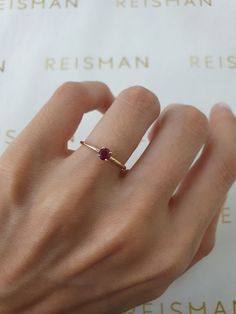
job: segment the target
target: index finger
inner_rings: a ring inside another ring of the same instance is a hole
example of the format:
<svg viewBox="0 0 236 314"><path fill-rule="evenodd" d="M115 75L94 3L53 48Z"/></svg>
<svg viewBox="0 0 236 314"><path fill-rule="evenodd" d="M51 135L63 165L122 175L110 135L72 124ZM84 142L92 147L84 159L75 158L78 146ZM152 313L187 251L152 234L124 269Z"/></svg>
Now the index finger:
<svg viewBox="0 0 236 314"><path fill-rule="evenodd" d="M57 89L51 97L19 135L16 140L21 146L25 145L39 149L44 154L54 155L62 152L63 154L67 149L67 142L74 134L82 118L84 113L96 109L103 113L110 106L114 99L114 97L109 88L104 83L95 81L86 81L82 82L66 82Z"/></svg>

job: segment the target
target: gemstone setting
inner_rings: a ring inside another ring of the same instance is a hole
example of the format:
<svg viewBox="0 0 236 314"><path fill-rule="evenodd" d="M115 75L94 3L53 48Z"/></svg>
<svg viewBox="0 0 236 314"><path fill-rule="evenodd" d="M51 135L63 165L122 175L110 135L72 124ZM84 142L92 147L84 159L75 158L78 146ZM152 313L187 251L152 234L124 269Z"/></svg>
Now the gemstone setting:
<svg viewBox="0 0 236 314"><path fill-rule="evenodd" d="M111 156L111 152L108 148L104 147L103 147L99 150L98 155L101 160L109 160L109 159Z"/></svg>

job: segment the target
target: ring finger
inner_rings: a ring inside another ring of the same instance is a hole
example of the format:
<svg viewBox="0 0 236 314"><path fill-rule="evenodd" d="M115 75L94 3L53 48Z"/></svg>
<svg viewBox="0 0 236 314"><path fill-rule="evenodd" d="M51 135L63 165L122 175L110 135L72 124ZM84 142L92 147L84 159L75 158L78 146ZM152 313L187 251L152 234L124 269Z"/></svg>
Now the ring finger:
<svg viewBox="0 0 236 314"><path fill-rule="evenodd" d="M170 105L163 111L158 119L154 128L153 136L149 145L134 166L127 180L127 184L131 184L132 180L139 182L140 195L144 195L140 191L145 191L146 197L155 201L162 199L167 202L182 178L188 170L196 155L206 140L208 129L208 121L204 114L194 107L186 105Z"/></svg>
<svg viewBox="0 0 236 314"><path fill-rule="evenodd" d="M159 115L160 109L159 101L155 94L143 87L136 86L128 88L121 92L89 135L86 139L87 143L100 148L105 147L109 148L112 152L113 156L119 160L123 164L126 162L137 146L149 127ZM117 170L120 171L112 162L105 163L99 159L93 151L82 145L77 150L70 158L74 158L75 162L81 158L86 158L87 167L93 167L93 171L102 172L104 176L114 177L117 178Z"/></svg>

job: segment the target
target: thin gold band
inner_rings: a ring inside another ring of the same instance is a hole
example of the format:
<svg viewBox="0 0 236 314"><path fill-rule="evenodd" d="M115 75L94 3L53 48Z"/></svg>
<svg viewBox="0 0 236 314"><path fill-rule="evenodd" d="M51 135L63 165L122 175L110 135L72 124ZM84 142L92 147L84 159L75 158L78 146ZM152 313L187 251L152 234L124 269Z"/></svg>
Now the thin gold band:
<svg viewBox="0 0 236 314"><path fill-rule="evenodd" d="M109 158L104 160L109 160L111 161L117 165L121 168L121 170L125 171L126 170L126 166L123 164L117 159L113 156L111 155L111 151L109 157ZM99 148L90 144L85 141L80 141L81 144L86 146L99 154L97 155L100 156L100 153L102 149L106 149L105 147Z"/></svg>

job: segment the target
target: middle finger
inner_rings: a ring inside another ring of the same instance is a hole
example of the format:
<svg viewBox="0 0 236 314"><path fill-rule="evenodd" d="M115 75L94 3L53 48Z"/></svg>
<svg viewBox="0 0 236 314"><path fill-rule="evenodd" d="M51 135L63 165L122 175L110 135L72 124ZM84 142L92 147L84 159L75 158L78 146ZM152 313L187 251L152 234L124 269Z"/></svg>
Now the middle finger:
<svg viewBox="0 0 236 314"><path fill-rule="evenodd" d="M152 140L144 152L139 159L134 165L132 170L127 178L127 184L130 184L132 180L139 182L137 188L142 191L145 190L147 198L158 199L163 198L167 200L170 198L183 176L185 175L201 147L206 142L208 133L208 119L201 111L194 107L189 105L172 105L164 110L158 119L154 129Z"/></svg>

